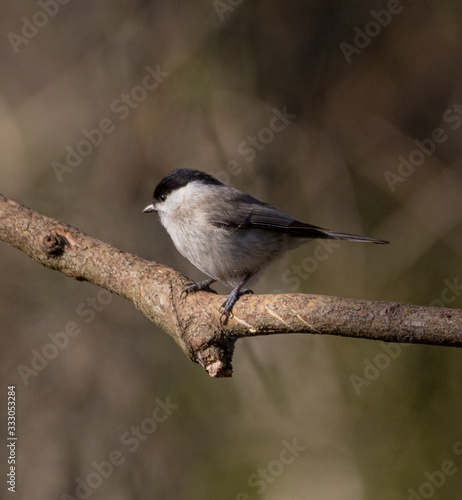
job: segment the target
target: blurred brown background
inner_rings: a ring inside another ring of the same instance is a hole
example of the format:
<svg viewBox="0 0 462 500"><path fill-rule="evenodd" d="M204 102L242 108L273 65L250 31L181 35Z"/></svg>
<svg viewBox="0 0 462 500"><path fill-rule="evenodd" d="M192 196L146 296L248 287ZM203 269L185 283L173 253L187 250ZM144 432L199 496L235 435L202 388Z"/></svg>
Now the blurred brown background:
<svg viewBox="0 0 462 500"><path fill-rule="evenodd" d="M457 0L410 2L307 1L84 1L63 3L27 1L2 3L0 55L0 192L28 206L126 250L169 265L197 280L202 275L179 255L156 219L140 212L150 201L155 184L169 171L179 167L200 168L314 225L391 240L383 247L346 243L320 250L316 241L290 254L261 277L255 292L292 291L462 308L460 255L462 250L462 52L462 8ZM129 302L45 269L5 244L1 244L1 408L5 409L7 385L16 384L18 434L17 498L180 499L288 499L345 500L417 498L462 499L462 352L456 349L420 346L393 347L369 341L313 336L279 336L240 341L236 349L233 380L210 380L198 366L189 362L170 338L147 321ZM75 338L58 335L73 321L81 331ZM6 473L6 446L1 446L2 478ZM5 414L2 410L0 436L6 433ZM63 341L59 350L52 347L52 337ZM276 110L287 118L273 122ZM449 460L454 466L437 475Z"/></svg>

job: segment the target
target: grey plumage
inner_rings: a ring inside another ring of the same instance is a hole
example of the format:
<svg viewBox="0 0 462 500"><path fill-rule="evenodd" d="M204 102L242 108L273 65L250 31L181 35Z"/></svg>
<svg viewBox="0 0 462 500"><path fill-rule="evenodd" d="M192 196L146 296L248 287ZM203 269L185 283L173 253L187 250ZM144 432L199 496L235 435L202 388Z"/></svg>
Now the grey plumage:
<svg viewBox="0 0 462 500"><path fill-rule="evenodd" d="M222 316L228 314L233 304L241 294L250 292L242 289L245 282L276 258L286 251L314 238L330 239L383 244L389 242L364 236L334 231L304 223L268 204L260 201L248 194L226 185L209 175L196 170L178 169L167 175L156 187L152 204L145 208L145 212L157 211L162 224L170 235L177 250L200 270L214 281L220 281L234 289L223 305ZM208 287L212 281L189 286L186 292Z"/></svg>

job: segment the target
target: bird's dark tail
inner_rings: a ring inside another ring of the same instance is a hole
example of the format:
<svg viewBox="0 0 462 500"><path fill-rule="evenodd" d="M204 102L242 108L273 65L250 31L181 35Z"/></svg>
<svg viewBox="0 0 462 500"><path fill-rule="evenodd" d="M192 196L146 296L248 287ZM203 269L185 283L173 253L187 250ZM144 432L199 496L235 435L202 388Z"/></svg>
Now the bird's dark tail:
<svg viewBox="0 0 462 500"><path fill-rule="evenodd" d="M322 232L326 234L329 239L341 240L359 242L368 242L378 244L388 244L389 241L358 235L353 234L336 232L327 230L322 230Z"/></svg>
<svg viewBox="0 0 462 500"><path fill-rule="evenodd" d="M388 244L388 241L354 234L331 231L320 227L308 224L295 220L287 226L283 228L284 232L288 232L296 236L304 238L331 239L358 242L366 242L378 244Z"/></svg>

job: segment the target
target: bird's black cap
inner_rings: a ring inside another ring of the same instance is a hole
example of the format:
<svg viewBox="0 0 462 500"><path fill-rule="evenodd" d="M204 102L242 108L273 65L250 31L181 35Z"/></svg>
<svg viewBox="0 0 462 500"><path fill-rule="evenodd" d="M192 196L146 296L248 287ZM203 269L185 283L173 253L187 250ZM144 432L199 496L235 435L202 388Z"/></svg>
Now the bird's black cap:
<svg viewBox="0 0 462 500"><path fill-rule="evenodd" d="M159 200L161 195L166 195L166 196L175 190L185 186L192 181L197 181L205 184L220 185L224 185L222 183L212 176L201 171L189 169L176 169L171 172L161 180L155 189L153 197L155 200Z"/></svg>

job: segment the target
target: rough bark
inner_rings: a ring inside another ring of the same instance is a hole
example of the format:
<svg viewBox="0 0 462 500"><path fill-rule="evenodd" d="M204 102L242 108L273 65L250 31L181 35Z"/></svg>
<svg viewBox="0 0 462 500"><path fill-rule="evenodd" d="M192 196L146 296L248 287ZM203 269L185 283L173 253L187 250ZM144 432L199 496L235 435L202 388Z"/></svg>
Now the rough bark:
<svg viewBox="0 0 462 500"><path fill-rule="evenodd" d="M60 271L77 280L85 280L131 300L143 314L172 337L190 359L200 364L213 377L231 376L234 345L238 338L272 334L297 333L326 334L375 340L462 347L462 310L418 306L404 303L371 301L325 296L297 294L263 295L246 295L241 297L233 308L233 314L225 326L220 321L219 306L225 297L205 292L198 292L184 296L182 291L188 279L173 270L156 262L147 261L87 235L76 228L37 213L14 201L0 195L0 239L24 252L30 257L46 267Z"/></svg>

